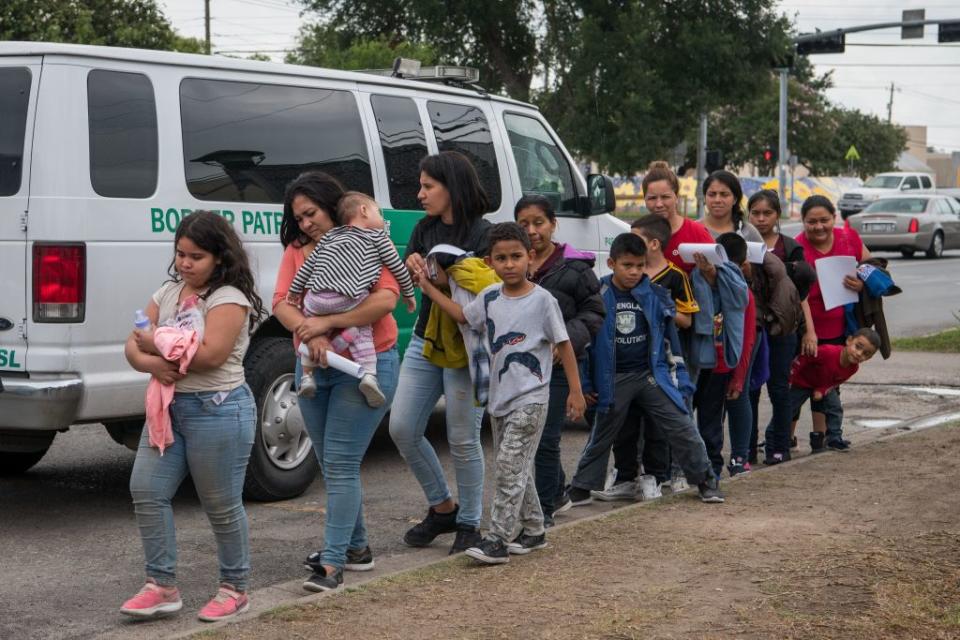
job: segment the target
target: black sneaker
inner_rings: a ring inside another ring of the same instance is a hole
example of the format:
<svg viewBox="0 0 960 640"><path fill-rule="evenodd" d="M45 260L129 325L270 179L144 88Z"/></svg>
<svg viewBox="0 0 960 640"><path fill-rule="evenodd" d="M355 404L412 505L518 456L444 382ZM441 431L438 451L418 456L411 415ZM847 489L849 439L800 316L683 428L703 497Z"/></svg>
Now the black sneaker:
<svg viewBox="0 0 960 640"><path fill-rule="evenodd" d="M349 571L369 571L373 569L375 565L373 556L370 547L368 545L362 549L348 549L346 553L346 561L344 565L344 570Z"/></svg>
<svg viewBox="0 0 960 640"><path fill-rule="evenodd" d="M791 459L791 455L789 451L784 452L773 452L767 455L764 460L764 464L770 466L789 461Z"/></svg>
<svg viewBox="0 0 960 640"><path fill-rule="evenodd" d="M509 553L506 545L498 539L488 538L480 541L478 545L466 549L465 554L483 564L501 564L509 562Z"/></svg>
<svg viewBox="0 0 960 640"><path fill-rule="evenodd" d="M451 555L466 551L468 548L478 546L483 539L478 528L462 524L457 526L455 539L449 553Z"/></svg>
<svg viewBox="0 0 960 640"><path fill-rule="evenodd" d="M534 550L542 549L547 546L545 534L541 534L536 536L522 532L514 540L507 545L507 549L508 553L518 555L524 555L529 553Z"/></svg>
<svg viewBox="0 0 960 640"><path fill-rule="evenodd" d="M573 505L572 501L569 495L569 492L565 490L557 501L557 505L554 509L551 515L552 516L563 513L569 510Z"/></svg>
<svg viewBox="0 0 960 640"><path fill-rule="evenodd" d="M699 484L698 488L700 496L702 502L707 503L723 503L725 500L724 494L720 490L719 481L716 476L712 476Z"/></svg>
<svg viewBox="0 0 960 640"><path fill-rule="evenodd" d="M584 506L592 503L593 498L589 490L579 488L571 486L566 493L569 498L572 507L580 506Z"/></svg>
<svg viewBox="0 0 960 640"><path fill-rule="evenodd" d="M850 451L850 443L845 440L838 440L836 441L832 441L827 443L827 448L837 451L846 452Z"/></svg>
<svg viewBox="0 0 960 640"><path fill-rule="evenodd" d="M449 513L438 513L431 507L423 520L405 533L403 540L407 545L415 547L424 547L429 545L438 535L455 532L457 528L456 520L459 506L456 506L454 510Z"/></svg>
<svg viewBox="0 0 960 640"><path fill-rule="evenodd" d="M343 569L336 569L330 576L322 566L316 571L302 585L305 590L313 592L321 592L335 590L343 586Z"/></svg>

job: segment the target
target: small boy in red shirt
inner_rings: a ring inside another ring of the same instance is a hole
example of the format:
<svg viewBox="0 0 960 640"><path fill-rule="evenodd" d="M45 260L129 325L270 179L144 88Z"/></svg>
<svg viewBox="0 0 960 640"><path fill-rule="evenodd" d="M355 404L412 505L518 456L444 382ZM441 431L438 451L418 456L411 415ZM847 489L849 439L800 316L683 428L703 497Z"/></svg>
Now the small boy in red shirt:
<svg viewBox="0 0 960 640"><path fill-rule="evenodd" d="M846 339L845 345L818 345L816 356L800 355L792 363L790 375L790 399L793 415L797 415L808 398L818 401L823 399L830 390L852 377L858 370L860 364L870 359L879 348L881 340L879 334L871 328L861 328ZM825 447L825 425L823 431L810 432L810 440L812 453L823 451ZM836 449L846 451L847 447Z"/></svg>

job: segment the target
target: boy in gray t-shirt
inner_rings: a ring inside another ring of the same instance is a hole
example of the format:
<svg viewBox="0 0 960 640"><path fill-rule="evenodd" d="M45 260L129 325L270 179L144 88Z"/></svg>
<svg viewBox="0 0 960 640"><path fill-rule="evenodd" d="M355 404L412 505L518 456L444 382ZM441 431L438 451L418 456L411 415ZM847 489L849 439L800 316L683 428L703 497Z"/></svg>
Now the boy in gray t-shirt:
<svg viewBox="0 0 960 640"><path fill-rule="evenodd" d="M527 280L531 249L530 239L516 222L493 225L489 235L490 253L486 260L503 282L484 289L472 302L462 307L448 297L422 274L414 274L424 293L447 314L481 332L490 357L490 388L488 406L498 451L496 456L495 489L489 534L478 546L467 549L466 554L483 563L494 564L509 562L509 553L524 554L546 546L542 512L533 477L534 458L546 418L550 378L555 357L562 363L570 388L567 403L567 416L574 420L582 417L585 407L576 360L557 301L551 293ZM523 529L513 538L518 519Z"/></svg>

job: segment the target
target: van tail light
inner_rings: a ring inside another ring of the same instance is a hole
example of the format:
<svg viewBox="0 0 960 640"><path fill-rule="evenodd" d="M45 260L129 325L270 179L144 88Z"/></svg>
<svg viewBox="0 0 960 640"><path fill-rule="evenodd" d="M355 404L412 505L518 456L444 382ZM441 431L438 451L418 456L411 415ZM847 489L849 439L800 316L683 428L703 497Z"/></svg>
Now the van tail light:
<svg viewBox="0 0 960 640"><path fill-rule="evenodd" d="M916 218L911 218L908 229L908 233L919 233L919 220Z"/></svg>
<svg viewBox="0 0 960 640"><path fill-rule="evenodd" d="M83 321L85 312L86 274L86 259L85 244L34 244L33 249L33 322L63 323Z"/></svg>

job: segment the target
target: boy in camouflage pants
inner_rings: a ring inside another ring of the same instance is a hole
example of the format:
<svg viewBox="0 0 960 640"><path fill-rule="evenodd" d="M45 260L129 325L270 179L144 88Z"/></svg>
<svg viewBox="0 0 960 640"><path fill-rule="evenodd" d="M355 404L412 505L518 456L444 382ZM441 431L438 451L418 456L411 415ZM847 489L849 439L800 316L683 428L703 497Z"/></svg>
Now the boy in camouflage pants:
<svg viewBox="0 0 960 640"><path fill-rule="evenodd" d="M524 554L546 546L542 512L533 476L534 457L546 419L550 377L555 356L559 357L569 382L567 413L572 420L582 417L585 407L576 360L557 301L550 293L526 279L532 252L528 235L516 222L494 225L489 234L490 255L485 259L502 281L483 290L472 302L462 307L441 293L432 283L421 277L421 288L441 309L459 322L468 324L483 334L490 357L490 387L488 405L496 444L495 489L489 534L478 546L467 549L466 554L484 564L508 563L510 554ZM514 539L518 519L522 528Z"/></svg>

